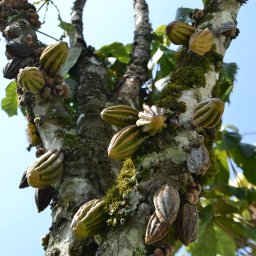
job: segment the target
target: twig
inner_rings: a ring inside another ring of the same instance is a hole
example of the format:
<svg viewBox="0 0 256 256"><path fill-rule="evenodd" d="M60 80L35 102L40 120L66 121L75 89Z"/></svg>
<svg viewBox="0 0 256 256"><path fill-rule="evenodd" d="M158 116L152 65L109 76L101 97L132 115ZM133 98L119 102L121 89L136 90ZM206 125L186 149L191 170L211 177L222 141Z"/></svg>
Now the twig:
<svg viewBox="0 0 256 256"><path fill-rule="evenodd" d="M57 41L59 41L59 39L57 39L41 31L36 31L39 33L44 35Z"/></svg>
<svg viewBox="0 0 256 256"><path fill-rule="evenodd" d="M47 0L45 0L43 4L38 8L37 13L41 10L46 3L49 4L49 1Z"/></svg>

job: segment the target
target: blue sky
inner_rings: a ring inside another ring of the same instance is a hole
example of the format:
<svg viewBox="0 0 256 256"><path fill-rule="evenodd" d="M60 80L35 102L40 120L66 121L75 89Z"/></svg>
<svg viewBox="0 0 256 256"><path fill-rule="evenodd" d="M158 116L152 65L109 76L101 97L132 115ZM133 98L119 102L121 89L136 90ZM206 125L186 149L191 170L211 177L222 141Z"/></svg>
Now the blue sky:
<svg viewBox="0 0 256 256"><path fill-rule="evenodd" d="M50 209L38 214L34 202L34 189L30 188L23 190L18 189L21 176L24 171L35 158L34 149L30 153L26 149L28 143L26 137L26 120L21 114L9 119L4 111L0 111L1 128L0 137L1 184L0 189L0 199L1 209L0 213L1 241L1 255L42 256L44 252L40 244L40 237L47 233L51 223ZM225 124L234 124L239 128L241 133L256 132L255 112L256 108L256 96L255 79L256 67L255 62L256 58L255 45L256 36L255 19L256 1L248 1L247 5L243 6L238 17L238 26L241 32L238 38L234 40L225 57L225 62L237 62L239 69L235 89L231 97L231 105L226 107L223 122ZM85 40L96 48L114 41L128 43L132 42L134 29L132 0L110 0L106 1L98 0L88 1L85 9L84 22ZM182 7L201 8L201 0L172 0L149 0L151 22L154 29L162 24L167 24L174 19L177 7ZM50 7L46 23L40 30L58 38L62 33L57 27L56 19L57 14L53 7ZM69 21L70 8L73 1L68 1L54 0L61 11L62 19ZM1 60L0 67L1 71L6 61L3 51L5 43L2 37L0 43ZM4 98L4 90L9 81L0 77L0 99ZM244 136L244 141L252 144L256 142L256 136ZM40 40L49 43L54 42L49 38L39 35ZM44 11L39 13L43 18Z"/></svg>

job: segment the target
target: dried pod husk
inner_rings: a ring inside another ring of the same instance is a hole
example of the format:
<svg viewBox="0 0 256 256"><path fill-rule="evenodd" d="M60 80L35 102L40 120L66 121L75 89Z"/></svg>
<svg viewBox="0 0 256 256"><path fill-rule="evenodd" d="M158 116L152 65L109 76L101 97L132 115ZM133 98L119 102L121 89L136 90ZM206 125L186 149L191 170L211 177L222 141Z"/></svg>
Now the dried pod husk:
<svg viewBox="0 0 256 256"><path fill-rule="evenodd" d="M223 101L217 98L212 98L210 99L202 102L197 105L195 109L192 117L192 121L195 126L206 128L211 128L216 127L219 123L222 117L224 110L225 105Z"/></svg>
<svg viewBox="0 0 256 256"><path fill-rule="evenodd" d="M117 106L112 106L104 109L100 114L102 119L106 122L117 127L123 128L127 126L128 125L135 124L138 119L138 114L139 112L135 109L129 106L125 105L115 105Z"/></svg>
<svg viewBox="0 0 256 256"><path fill-rule="evenodd" d="M187 152L186 157L188 170L192 173L196 174L197 175L205 175L205 174L208 170L210 166L210 159L208 151L204 144L203 143L198 146L194 146Z"/></svg>
<svg viewBox="0 0 256 256"><path fill-rule="evenodd" d="M190 38L189 43L189 50L195 53L200 56L202 56L206 54L206 53L210 51L215 42L214 41L213 33L208 29L203 29L205 30L199 30L193 33Z"/></svg>
<svg viewBox="0 0 256 256"><path fill-rule="evenodd" d="M145 136L142 132L140 128L135 125L129 125L124 128L114 135L112 138L108 148L108 156L112 159L116 160L120 160L130 156L134 154L142 143L146 140L148 136Z"/></svg>
<svg viewBox="0 0 256 256"><path fill-rule="evenodd" d="M6 54L11 58L17 58L22 59L34 56L35 55L35 51L33 49L29 48L22 44L15 42L8 42L10 43L6 44Z"/></svg>
<svg viewBox="0 0 256 256"><path fill-rule="evenodd" d="M161 222L157 217L155 212L151 217L148 223L146 230L145 239L145 243L147 244L151 244L161 240L167 235L170 230L171 226L172 225L168 222Z"/></svg>
<svg viewBox="0 0 256 256"><path fill-rule="evenodd" d="M20 190L21 189L28 187L29 187L29 186L26 175L26 171L25 171L22 176L19 186Z"/></svg>
<svg viewBox="0 0 256 256"><path fill-rule="evenodd" d="M161 108L153 105L152 107L149 106L145 104L143 104L143 113L142 111L138 113L139 118L136 122L137 127L142 126L142 130L143 132L147 132L150 136L154 136L157 133L161 133L162 129L167 127L167 125L165 122L167 118L165 115L166 111L164 108Z"/></svg>
<svg viewBox="0 0 256 256"><path fill-rule="evenodd" d="M164 184L155 194L153 200L155 208L155 212L158 218L161 222L167 222L171 223L176 219L180 204L180 199L178 191L172 187L167 184Z"/></svg>
<svg viewBox="0 0 256 256"><path fill-rule="evenodd" d="M18 76L19 71L23 66L23 61L20 59L15 58L10 60L9 60L7 64L4 66L3 71L3 76L8 79L12 79L16 78L17 74Z"/></svg>
<svg viewBox="0 0 256 256"><path fill-rule="evenodd" d="M47 187L53 184L61 177L63 170L63 157L64 159L63 153L60 152L56 150L50 150L38 158L27 170L27 174L26 174L29 185L33 187L42 189Z"/></svg>
<svg viewBox="0 0 256 256"><path fill-rule="evenodd" d="M43 211L49 205L55 194L55 191L53 187L49 186L49 187L42 189L36 189L35 194L35 201L38 211L39 212Z"/></svg>
<svg viewBox="0 0 256 256"><path fill-rule="evenodd" d="M43 75L38 68L34 67L27 67L25 68L20 70L17 76L17 80L19 85L26 91L35 94L39 93L39 90L43 88L45 84L45 81Z"/></svg>
<svg viewBox="0 0 256 256"><path fill-rule="evenodd" d="M51 74L56 73L60 70L66 59L68 54L68 46L66 42L59 41L59 42L52 44L48 45L44 50L40 57L39 63L42 68L47 72Z"/></svg>
<svg viewBox="0 0 256 256"><path fill-rule="evenodd" d="M198 236L199 223L198 218L198 213L197 209L195 205L188 203L186 203L180 207L176 221L174 223L174 230L176 239L180 240L183 244L187 246L188 245L196 240Z"/></svg>
<svg viewBox="0 0 256 256"><path fill-rule="evenodd" d="M188 45L190 36L195 32L195 28L188 24L184 22L180 21L174 21L170 23L169 23L166 28L166 34L169 39L173 44L180 45Z"/></svg>
<svg viewBox="0 0 256 256"><path fill-rule="evenodd" d="M77 239L82 239L102 233L103 232L106 225L107 215L104 210L104 201L100 199L94 199L90 201L81 206L74 216L70 227L71 228L74 235Z"/></svg>

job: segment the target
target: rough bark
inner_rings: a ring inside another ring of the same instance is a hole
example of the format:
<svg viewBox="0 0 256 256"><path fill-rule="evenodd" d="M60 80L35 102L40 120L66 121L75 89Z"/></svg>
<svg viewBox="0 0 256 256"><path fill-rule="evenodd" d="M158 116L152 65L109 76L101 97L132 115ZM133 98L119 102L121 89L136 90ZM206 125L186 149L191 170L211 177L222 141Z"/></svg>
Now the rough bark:
<svg viewBox="0 0 256 256"><path fill-rule="evenodd" d="M115 256L146 255L153 252L151 247L148 252L144 242L145 229L150 216L154 211L152 203L153 194L163 185L167 183L180 190L184 189L184 184L181 178L182 174L187 173L186 160L186 155L182 148L197 141L199 132L206 137L208 150L212 147L213 140L207 136L203 130L197 129L191 125L192 111L198 103L215 95L219 72L218 66L221 61L231 40L220 33L222 25L229 22L236 25L236 17L241 3L235 0L229 1L208 1L205 20L198 24L198 28L210 27L215 33L215 52L206 60L187 53L187 49L182 50L173 74L182 75L183 71L191 68L190 59L196 63L204 62L207 67L200 76L205 79L199 86L187 83L184 87L182 80L176 79L174 75L169 86L179 92L177 97L168 94L168 87L162 94L159 105L172 111L179 116L180 129L174 131L169 127L161 134L147 140L142 147L134 156L132 160L136 170L135 177L136 181L129 193L124 195L126 204L124 208L129 210L124 219L118 221L114 227L107 228L105 233L94 238L79 240L75 239L70 229L70 224L75 213L83 203L95 198L101 198L109 193L109 189L115 184L115 179L119 170L119 164L109 160L107 156L107 147L113 133L110 127L100 119L100 113L110 99L114 102L125 102L134 106L139 106L141 85L147 80L147 65L149 58L151 28L148 19L148 8L146 2L142 0L134 0L136 27L131 61L124 76L120 82L115 98L107 92L107 84L106 71L94 54L92 49L86 45L83 35L82 15L85 2L77 0L74 4L72 22L75 28L76 39L83 47L81 55L72 71L78 80L76 96L77 106L76 118L71 118L72 114L69 108L63 104L63 100L55 96L45 102L39 102L33 98L26 107L31 119L37 117L43 121L37 127L45 150L54 149L62 149L65 155L64 168L64 174L60 181L54 185L57 192L52 204L52 224L49 235L49 241L46 246L46 256L87 255ZM21 35L14 40L18 40L30 34L36 42L35 28L26 21L20 20L18 25L21 29ZM10 24L6 20L1 25L1 31ZM201 177L194 178L201 183ZM38 42L35 47L42 45Z"/></svg>

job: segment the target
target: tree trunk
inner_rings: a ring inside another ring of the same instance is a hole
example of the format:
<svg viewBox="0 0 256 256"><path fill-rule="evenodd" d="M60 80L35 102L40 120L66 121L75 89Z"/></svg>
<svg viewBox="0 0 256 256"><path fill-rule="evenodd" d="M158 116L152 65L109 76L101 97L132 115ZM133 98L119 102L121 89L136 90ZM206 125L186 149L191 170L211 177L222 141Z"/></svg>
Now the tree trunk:
<svg viewBox="0 0 256 256"><path fill-rule="evenodd" d="M76 0L73 7L72 20L75 30L75 40L74 44L83 50L76 64L71 71L77 80L77 85L75 97L77 105L76 113L58 96L52 95L50 99L42 101L30 94L23 95L26 101L25 108L30 119L41 120L36 123L44 150L57 149L64 153L64 173L60 181L53 185L56 192L51 205L52 211L52 224L49 235L49 240L45 247L47 256L86 255L117 256L140 255L148 255L153 252L155 247L145 245L145 232L149 220L154 211L153 196L162 185L167 184L177 189L183 202L188 181L183 178L191 179L186 163L186 154L184 148L201 142L201 134L204 138L204 143L209 151L212 163L206 175L192 175L195 182L201 184L214 175L213 155L211 154L214 138L204 129L193 126L191 122L193 111L198 103L213 97L218 97L218 80L220 67L226 50L232 39L220 33L226 24L236 24L236 17L242 2L236 0L228 1L207 1L205 9L205 18L198 24L197 29L209 28L214 32L215 49L204 57L200 57L190 52L184 46L179 52L176 66L172 74L170 82L162 91L157 105L169 111L174 119L179 122L179 127L174 129L170 117L167 121L167 127L162 133L149 137L135 154L122 162L110 160L107 155L107 149L111 138L114 134L114 130L100 118L100 112L107 106L115 104L128 104L139 109L143 101L141 94L141 86L148 80L147 69L147 64L150 58L151 28L149 23L147 3L143 0L134 0L135 20L135 31L133 48L130 62L124 75L119 81L117 89L114 93L108 91L107 71L94 52L93 48L87 46L82 33L83 29L82 17L85 0ZM80 240L76 239L73 235L70 225L74 215L82 204L96 198L107 200L105 210L108 211L108 225L103 233L96 236ZM21 34L16 38L5 36L8 41L20 41L28 35L32 35L35 50L39 48L42 44L36 40L35 27L23 19L22 11L16 10L20 16L20 20L12 22L6 19L0 24L2 32L8 26L16 24L21 28ZM116 189L123 178L126 187L123 191ZM38 59L32 57L30 65L38 66ZM167 246L161 243L156 246ZM123 174L127 172L128 178ZM119 205L116 209L115 202ZM26 6L27 10L32 6Z"/></svg>

